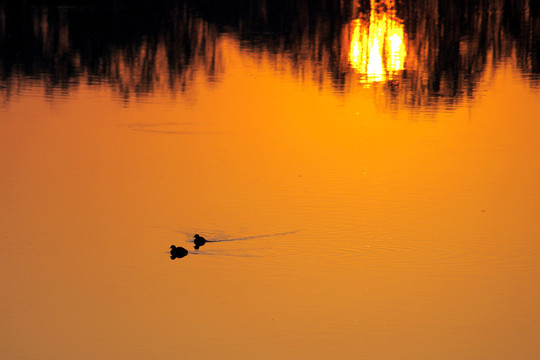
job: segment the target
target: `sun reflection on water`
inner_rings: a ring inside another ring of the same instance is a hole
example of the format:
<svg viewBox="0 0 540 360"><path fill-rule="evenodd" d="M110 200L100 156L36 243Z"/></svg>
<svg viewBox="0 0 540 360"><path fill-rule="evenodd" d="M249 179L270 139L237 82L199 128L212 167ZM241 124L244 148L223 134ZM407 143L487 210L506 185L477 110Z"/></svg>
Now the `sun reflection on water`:
<svg viewBox="0 0 540 360"><path fill-rule="evenodd" d="M350 25L352 32L350 43L349 58L349 62L352 68L358 73L362 75L366 83L380 82L385 81L392 80L399 71L403 70L405 61L406 51L404 39L404 26L402 21L396 16L394 2L390 0L380 2L375 0L371 0L371 10L369 19L366 17L353 20Z"/></svg>

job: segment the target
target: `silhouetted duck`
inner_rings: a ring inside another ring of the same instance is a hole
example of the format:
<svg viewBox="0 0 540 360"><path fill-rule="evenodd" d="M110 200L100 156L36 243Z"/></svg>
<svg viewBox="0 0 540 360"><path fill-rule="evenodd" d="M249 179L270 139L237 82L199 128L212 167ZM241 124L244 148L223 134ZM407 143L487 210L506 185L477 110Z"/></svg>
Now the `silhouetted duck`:
<svg viewBox="0 0 540 360"><path fill-rule="evenodd" d="M188 252L185 248L181 247L176 247L175 245L171 245L171 251L170 249L171 259L181 258L186 256L187 254L188 256Z"/></svg>
<svg viewBox="0 0 540 360"><path fill-rule="evenodd" d="M199 249L199 247L204 245L207 241L204 237L202 237L197 234L195 234L194 237L194 242L195 246L194 247L195 249Z"/></svg>

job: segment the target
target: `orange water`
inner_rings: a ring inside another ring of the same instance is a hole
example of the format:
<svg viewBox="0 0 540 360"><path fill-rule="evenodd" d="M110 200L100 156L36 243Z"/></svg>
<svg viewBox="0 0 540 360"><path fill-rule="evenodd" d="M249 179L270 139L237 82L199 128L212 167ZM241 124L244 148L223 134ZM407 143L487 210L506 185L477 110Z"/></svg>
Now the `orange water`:
<svg viewBox="0 0 540 360"><path fill-rule="evenodd" d="M160 90L139 101L126 102L107 86L83 85L66 95L44 96L44 89L35 82L0 109L0 225L2 290L0 294L0 355L6 359L255 359L537 359L540 355L537 341L540 334L540 223L539 112L540 93L525 80L510 61L491 68L479 82L477 94L449 107L388 106L376 84L360 83L343 93L309 79L299 80L287 61L249 52L232 37L221 37L223 73L217 83L194 78L192 91L179 97ZM171 261L167 250L172 243L190 249L188 257ZM189 241L196 232L211 240L233 240L206 244L197 252Z"/></svg>

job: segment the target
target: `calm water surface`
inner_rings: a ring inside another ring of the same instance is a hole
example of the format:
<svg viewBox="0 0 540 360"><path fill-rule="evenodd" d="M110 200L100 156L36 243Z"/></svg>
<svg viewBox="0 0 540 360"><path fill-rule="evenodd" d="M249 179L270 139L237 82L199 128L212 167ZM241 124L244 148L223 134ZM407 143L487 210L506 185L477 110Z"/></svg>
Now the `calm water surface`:
<svg viewBox="0 0 540 360"><path fill-rule="evenodd" d="M540 166L540 16L540 8L533 0L498 1L458 4L445 1L362 2L237 0L228 3L182 1L93 3L0 1L0 277L0 356L4 359L400 359L539 359L540 326ZM191 250L189 256L171 261L168 251L171 243ZM191 240L195 232L218 242L208 243L196 251Z"/></svg>

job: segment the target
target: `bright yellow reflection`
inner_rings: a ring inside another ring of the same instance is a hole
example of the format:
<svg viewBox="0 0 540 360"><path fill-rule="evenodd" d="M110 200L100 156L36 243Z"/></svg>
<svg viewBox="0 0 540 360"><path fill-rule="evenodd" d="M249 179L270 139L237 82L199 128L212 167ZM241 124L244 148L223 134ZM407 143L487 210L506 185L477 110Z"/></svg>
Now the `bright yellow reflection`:
<svg viewBox="0 0 540 360"><path fill-rule="evenodd" d="M395 14L395 9L394 2L390 0L380 2L375 0L371 0L371 11L369 19L357 19L352 21L351 25L352 29L351 42L349 54L349 61L353 69L357 72L364 75L368 83L391 80L399 70L403 70L406 53L404 38L404 27L401 20Z"/></svg>

